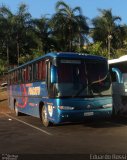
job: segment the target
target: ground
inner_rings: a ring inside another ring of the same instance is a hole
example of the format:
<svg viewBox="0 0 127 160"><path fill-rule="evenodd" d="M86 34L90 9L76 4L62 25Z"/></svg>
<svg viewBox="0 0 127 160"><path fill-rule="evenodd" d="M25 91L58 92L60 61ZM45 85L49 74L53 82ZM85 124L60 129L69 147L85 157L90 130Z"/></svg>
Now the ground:
<svg viewBox="0 0 127 160"><path fill-rule="evenodd" d="M98 159L94 156L97 154L108 157L107 159L121 159L117 156L124 156L123 159L127 159L127 117L115 119L100 119L96 121L87 121L83 123L56 125L47 128L43 126L39 118L24 115L17 117L15 115L8 107L7 94L6 88L3 89L0 89L0 157L2 154L2 159L7 159L7 154L13 156L11 155L19 156L20 160L23 155L27 157L24 159L31 159L31 155L33 160L38 160L42 159L46 160L51 159L55 160L63 158L68 160L72 159L75 160L86 159L86 155L88 159ZM64 156L71 156L67 158ZM53 156L58 156L57 158Z"/></svg>
<svg viewBox="0 0 127 160"><path fill-rule="evenodd" d="M8 105L8 101L7 98L8 100L7 92L7 88L6 87L4 88L0 88L0 113L3 112L5 113L10 112L10 108L9 110L7 103Z"/></svg>

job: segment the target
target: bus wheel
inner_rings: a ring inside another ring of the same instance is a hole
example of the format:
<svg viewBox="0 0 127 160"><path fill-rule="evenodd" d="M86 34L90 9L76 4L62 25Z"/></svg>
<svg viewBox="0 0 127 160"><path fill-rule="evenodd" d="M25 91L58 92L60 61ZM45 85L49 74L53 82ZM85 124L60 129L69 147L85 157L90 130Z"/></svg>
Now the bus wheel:
<svg viewBox="0 0 127 160"><path fill-rule="evenodd" d="M115 109L113 105L112 112L112 117L114 118L116 115Z"/></svg>
<svg viewBox="0 0 127 160"><path fill-rule="evenodd" d="M44 105L41 112L41 117L43 125L46 127L50 126L51 123L49 121L47 115L46 107Z"/></svg>

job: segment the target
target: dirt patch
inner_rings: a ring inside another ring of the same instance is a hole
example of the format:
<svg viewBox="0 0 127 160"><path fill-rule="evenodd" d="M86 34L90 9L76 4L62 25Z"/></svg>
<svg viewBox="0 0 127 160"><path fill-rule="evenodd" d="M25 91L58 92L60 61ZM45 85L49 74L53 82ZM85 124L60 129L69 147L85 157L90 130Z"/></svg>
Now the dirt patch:
<svg viewBox="0 0 127 160"><path fill-rule="evenodd" d="M8 98L7 89L5 88L0 88L0 112L11 112L11 111L8 106Z"/></svg>

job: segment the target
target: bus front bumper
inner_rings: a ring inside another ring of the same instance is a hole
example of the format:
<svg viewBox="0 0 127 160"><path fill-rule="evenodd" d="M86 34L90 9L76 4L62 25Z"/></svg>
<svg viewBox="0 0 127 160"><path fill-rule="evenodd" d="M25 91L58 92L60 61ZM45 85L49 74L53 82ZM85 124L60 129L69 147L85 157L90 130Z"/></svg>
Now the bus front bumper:
<svg viewBox="0 0 127 160"><path fill-rule="evenodd" d="M84 121L86 119L98 118L102 118L111 117L112 113L112 109L101 109L97 110L91 110L75 111L62 111L60 114L58 120L59 118L59 122L57 123L70 122L77 122Z"/></svg>

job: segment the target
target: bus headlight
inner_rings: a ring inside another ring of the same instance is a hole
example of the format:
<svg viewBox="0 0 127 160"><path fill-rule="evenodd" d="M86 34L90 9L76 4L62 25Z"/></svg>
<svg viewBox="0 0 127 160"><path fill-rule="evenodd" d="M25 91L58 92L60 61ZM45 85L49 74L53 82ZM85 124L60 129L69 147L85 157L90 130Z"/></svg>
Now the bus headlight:
<svg viewBox="0 0 127 160"><path fill-rule="evenodd" d="M68 106L59 106L59 109L62 110L74 110L74 107Z"/></svg>

